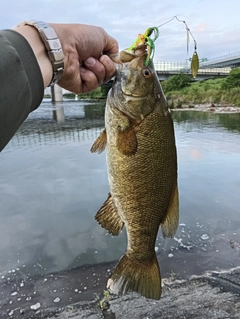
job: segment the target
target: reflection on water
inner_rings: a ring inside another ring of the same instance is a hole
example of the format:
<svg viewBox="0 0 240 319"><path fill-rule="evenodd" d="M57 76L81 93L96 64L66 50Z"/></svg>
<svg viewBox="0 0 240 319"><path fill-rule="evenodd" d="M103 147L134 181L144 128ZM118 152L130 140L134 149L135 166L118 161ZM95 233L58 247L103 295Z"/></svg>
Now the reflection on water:
<svg viewBox="0 0 240 319"><path fill-rule="evenodd" d="M105 102L92 103L77 101L78 102L70 101L71 102L66 101L62 102L58 102L52 105L52 102L43 102L40 108L29 116L28 120L23 124L10 142L8 146L3 152L9 152L15 150L15 148L22 148L26 146L26 148L39 147L43 145L56 144L60 143L77 142L94 139L100 132L104 124L104 116Z"/></svg>
<svg viewBox="0 0 240 319"><path fill-rule="evenodd" d="M75 101L52 104L45 101L37 111L33 112L19 130L0 156L0 269L0 279L5 280L7 275L19 272L21 276L31 276L75 268L86 264L93 265L117 260L126 249L126 237L124 232L117 237L112 237L95 222L94 215L105 200L109 191L106 172L105 154L90 154L89 149L103 128L104 103L94 103ZM239 216L240 190L239 166L240 160L240 114L214 114L190 111L173 112L178 152L180 204L180 225L176 236L172 239L163 240L160 232L157 240L156 249L163 275L174 272L184 276L210 269L235 267L240 264L240 220Z"/></svg>

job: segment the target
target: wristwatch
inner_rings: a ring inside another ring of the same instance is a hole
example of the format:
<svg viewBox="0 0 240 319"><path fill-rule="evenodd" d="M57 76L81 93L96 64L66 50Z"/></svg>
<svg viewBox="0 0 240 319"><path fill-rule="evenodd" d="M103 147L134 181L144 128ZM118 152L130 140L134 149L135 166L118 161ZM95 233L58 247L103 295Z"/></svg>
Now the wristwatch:
<svg viewBox="0 0 240 319"><path fill-rule="evenodd" d="M40 35L41 39L45 46L50 60L53 68L53 77L51 83L48 85L50 86L58 82L62 76L63 75L64 67L64 56L61 44L59 38L58 38L56 33L52 27L46 23L41 21L31 20L27 21L25 21L19 24L20 25L28 25L36 28L38 31Z"/></svg>

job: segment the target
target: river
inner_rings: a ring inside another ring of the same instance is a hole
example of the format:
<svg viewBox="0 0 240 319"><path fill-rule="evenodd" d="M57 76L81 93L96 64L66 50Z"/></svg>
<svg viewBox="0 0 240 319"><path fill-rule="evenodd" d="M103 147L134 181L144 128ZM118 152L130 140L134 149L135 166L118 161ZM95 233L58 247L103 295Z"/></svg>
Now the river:
<svg viewBox="0 0 240 319"><path fill-rule="evenodd" d="M124 230L118 237L112 237L93 220L95 214L107 197L109 190L106 171L105 154L91 154L89 150L92 144L104 127L104 102L65 101L54 105L46 99L38 109L30 115L0 155L0 286L1 290L0 311L10 312L23 302L33 304L40 300L45 300L45 306L52 302L69 303L81 299L92 298L94 291L98 292L104 288L109 273L126 248L126 235ZM156 250L163 278L171 276L181 279L210 270L228 269L240 266L240 219L239 215L240 199L240 114L216 114L193 111L173 111L178 157L180 205L180 224L174 239L163 239L160 230L156 243Z"/></svg>

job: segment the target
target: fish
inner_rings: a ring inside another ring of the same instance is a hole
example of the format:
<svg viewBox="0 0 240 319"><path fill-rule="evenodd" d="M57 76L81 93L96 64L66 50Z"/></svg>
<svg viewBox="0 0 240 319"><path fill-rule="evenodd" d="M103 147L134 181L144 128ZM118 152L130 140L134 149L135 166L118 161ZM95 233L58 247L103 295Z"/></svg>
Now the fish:
<svg viewBox="0 0 240 319"><path fill-rule="evenodd" d="M119 234L125 225L128 242L126 251L119 260L107 282L107 288L112 293L121 295L130 292L136 292L147 298L159 300L162 293L160 269L155 250L155 242L161 225L163 237L172 237L176 232L179 221L179 205L177 167L177 154L173 121L170 110L151 60L146 67L147 47L141 44L136 50L128 51L128 49L122 50L117 59L115 79L107 97L105 112L105 128L93 144L90 151L100 153L106 149L106 158L109 187L110 191L106 200L96 214L95 218L98 223L111 234L115 236Z"/></svg>

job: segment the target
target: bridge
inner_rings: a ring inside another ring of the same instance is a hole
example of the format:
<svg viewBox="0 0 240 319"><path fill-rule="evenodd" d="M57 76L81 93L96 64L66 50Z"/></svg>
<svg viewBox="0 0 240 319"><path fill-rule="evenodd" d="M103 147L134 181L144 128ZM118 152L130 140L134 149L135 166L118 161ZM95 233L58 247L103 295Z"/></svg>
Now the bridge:
<svg viewBox="0 0 240 319"><path fill-rule="evenodd" d="M233 53L211 59L204 59L200 60L200 65L198 73L196 80L208 79L218 77L223 77L227 76L232 69L240 66L240 52L235 52L237 53ZM166 80L170 76L182 73L191 75L190 64L190 60L185 60L187 61L183 63L173 62L154 62L155 69L157 73L160 80Z"/></svg>
<svg viewBox="0 0 240 319"><path fill-rule="evenodd" d="M227 55L222 56L207 60L202 63L201 64L201 68L217 67L218 68L227 68L225 67L235 68L240 66L240 52L236 52L234 53L230 53Z"/></svg>
<svg viewBox="0 0 240 319"><path fill-rule="evenodd" d="M159 80L162 81L167 79L171 76L181 73L187 74L191 76L190 62L188 61L187 61L183 63L179 62L154 62L154 66L158 76ZM229 73L231 71L231 67L228 66L224 67L216 67L212 65L208 67L203 66L203 68L201 64L200 65L196 79L197 80L202 80L211 78L222 77L226 77Z"/></svg>

